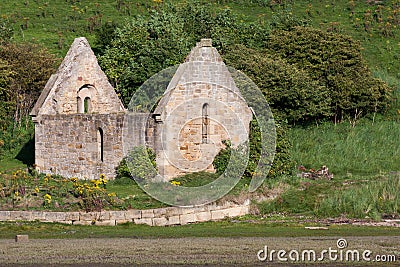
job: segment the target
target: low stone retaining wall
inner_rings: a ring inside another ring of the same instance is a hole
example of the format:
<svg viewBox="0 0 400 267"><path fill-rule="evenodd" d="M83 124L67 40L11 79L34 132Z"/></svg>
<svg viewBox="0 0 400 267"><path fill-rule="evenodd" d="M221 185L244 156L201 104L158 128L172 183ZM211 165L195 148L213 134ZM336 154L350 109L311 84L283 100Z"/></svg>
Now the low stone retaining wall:
<svg viewBox="0 0 400 267"><path fill-rule="evenodd" d="M141 210L112 211L90 212L58 212L36 211L0 211L0 221L30 221L53 222L77 225L103 225L112 226L124 223L131 222L138 224L146 224L152 226L182 225L190 223L220 220L229 217L235 217L249 214L250 208L250 202L248 199L244 204L240 205L227 202L223 205L212 204L200 207L190 208L171 207L155 209Z"/></svg>

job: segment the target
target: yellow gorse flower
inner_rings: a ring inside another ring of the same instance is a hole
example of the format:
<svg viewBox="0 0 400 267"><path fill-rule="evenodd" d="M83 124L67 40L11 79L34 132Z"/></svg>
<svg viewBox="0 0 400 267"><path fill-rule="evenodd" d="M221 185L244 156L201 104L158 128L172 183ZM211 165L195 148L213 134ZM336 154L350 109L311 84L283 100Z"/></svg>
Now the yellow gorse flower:
<svg viewBox="0 0 400 267"><path fill-rule="evenodd" d="M171 184L175 186L179 186L182 184L178 181L173 181L175 180L171 181Z"/></svg>

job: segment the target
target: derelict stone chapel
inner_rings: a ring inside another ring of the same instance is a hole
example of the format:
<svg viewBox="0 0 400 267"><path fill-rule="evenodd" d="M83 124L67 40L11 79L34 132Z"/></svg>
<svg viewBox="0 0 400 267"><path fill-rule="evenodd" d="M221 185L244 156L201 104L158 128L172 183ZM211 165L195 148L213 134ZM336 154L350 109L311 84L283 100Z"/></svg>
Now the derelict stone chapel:
<svg viewBox="0 0 400 267"><path fill-rule="evenodd" d="M247 105L217 50L213 47L210 39L202 39L192 50L184 62L178 68L152 114L148 113L135 113L125 108L98 63L96 57L85 38L76 38L56 73L51 76L35 105L31 113L35 128L35 163L38 170L44 173L60 174L66 177L77 177L81 179L93 179L103 174L112 179L115 175L115 169L126 154L126 144L132 147L145 144L155 150L158 172L167 180L185 173L201 171L214 171L212 163L214 158L223 146L222 140L230 140L234 147L248 140L249 124L252 118L252 111Z"/></svg>

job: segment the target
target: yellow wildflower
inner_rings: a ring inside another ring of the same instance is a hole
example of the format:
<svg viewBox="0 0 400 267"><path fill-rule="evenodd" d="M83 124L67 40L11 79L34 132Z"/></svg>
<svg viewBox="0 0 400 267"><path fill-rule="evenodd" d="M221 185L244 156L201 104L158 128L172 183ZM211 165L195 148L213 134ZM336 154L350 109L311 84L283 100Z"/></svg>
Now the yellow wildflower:
<svg viewBox="0 0 400 267"><path fill-rule="evenodd" d="M178 181L173 181L175 180L171 181L171 184L175 186L179 186L182 184Z"/></svg>
<svg viewBox="0 0 400 267"><path fill-rule="evenodd" d="M44 196L44 200L48 203L46 204L50 204L51 203L51 199L52 199L51 195L47 194L45 195Z"/></svg>

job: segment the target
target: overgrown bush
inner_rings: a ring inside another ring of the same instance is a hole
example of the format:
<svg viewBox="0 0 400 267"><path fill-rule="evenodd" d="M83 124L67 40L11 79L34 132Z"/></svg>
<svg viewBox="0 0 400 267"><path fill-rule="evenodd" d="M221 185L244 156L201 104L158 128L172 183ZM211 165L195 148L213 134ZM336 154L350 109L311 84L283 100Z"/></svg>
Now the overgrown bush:
<svg viewBox="0 0 400 267"><path fill-rule="evenodd" d="M327 32L309 27L295 27L290 30L275 30L269 36L267 47L273 56L285 59L289 64L293 64L296 68L306 71L312 80L318 82L319 86L315 88L315 93L320 94L324 91L321 97L325 96L329 96L329 116L336 122L346 119L355 120L370 113L379 112L384 111L388 106L390 99L392 89L381 80L374 77L363 58L361 53L362 49L361 44L349 36L331 32Z"/></svg>
<svg viewBox="0 0 400 267"><path fill-rule="evenodd" d="M313 121L325 118L330 115L330 96L326 89L318 81L314 80L308 72L289 63L285 60L273 55L269 54L268 51L251 49L241 45L235 45L230 48L224 56L226 63L245 73L255 83L265 96L274 114L281 117L285 120L292 124L296 124Z"/></svg>
<svg viewBox="0 0 400 267"><path fill-rule="evenodd" d="M29 114L46 83L51 74L54 70L55 57L42 47L26 43L22 44L5 43L0 46L0 158L7 156L13 156L17 153L15 150L21 147L32 138L33 128Z"/></svg>
<svg viewBox="0 0 400 267"><path fill-rule="evenodd" d="M269 172L269 177L272 178L282 175L290 174L293 172L294 164L290 156L290 152L291 143L287 137L286 128L283 124L278 121L275 121L277 140L274 161ZM253 119L250 124L249 147L249 158L247 167L243 175L243 178L251 178L255 171L260 158L261 150L261 133L256 120ZM232 149L230 141L224 141L225 147L218 153L213 162L214 167L218 174L222 174L228 165Z"/></svg>
<svg viewBox="0 0 400 267"><path fill-rule="evenodd" d="M120 179L125 177L139 179L147 179L155 177L156 160L156 156L153 150L149 148L141 147L134 147L129 153L129 155L124 158L116 169L116 179Z"/></svg>

